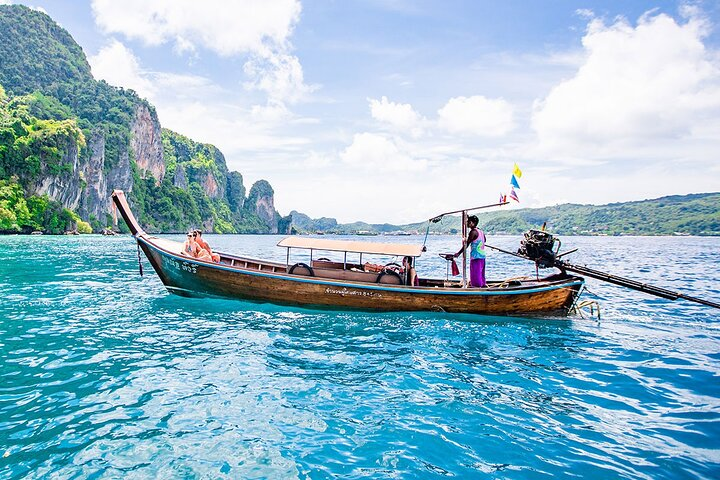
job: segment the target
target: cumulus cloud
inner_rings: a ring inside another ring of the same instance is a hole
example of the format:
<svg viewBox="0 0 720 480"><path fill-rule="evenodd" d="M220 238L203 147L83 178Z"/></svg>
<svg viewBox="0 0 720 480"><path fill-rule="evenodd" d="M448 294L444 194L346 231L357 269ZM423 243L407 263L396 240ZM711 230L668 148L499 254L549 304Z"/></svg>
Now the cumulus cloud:
<svg viewBox="0 0 720 480"><path fill-rule="evenodd" d="M128 0L121 2L113 0L92 0L92 7L96 22L105 32L123 34L129 38L141 40L150 45L158 45L170 42L177 44L181 50L202 46L221 55L229 55L275 49L286 42L299 18L301 7L299 0L245 0L237 1L207 0L203 2L192 0Z"/></svg>
<svg viewBox="0 0 720 480"><path fill-rule="evenodd" d="M161 101L163 97L169 94L176 101L191 100L216 88L207 78L193 75L185 75L162 72L153 72L145 70L138 59L130 49L122 43L116 40L112 40L95 55L88 57L94 77L98 80L102 79L114 86L135 90L139 95L154 102Z"/></svg>
<svg viewBox="0 0 720 480"><path fill-rule="evenodd" d="M546 97L535 104L532 123L543 147L568 151L578 145L596 147L606 152L615 144L642 143L646 145L653 139L679 138L689 136L708 119L716 118L720 110L720 63L704 46L703 40L707 33L707 24L693 9L684 9L689 16L683 24L664 14L645 14L634 27L622 18L609 25L598 19L591 20L582 42L585 53L584 61L573 77L555 86Z"/></svg>
<svg viewBox="0 0 720 480"><path fill-rule="evenodd" d="M377 172L414 172L426 170L428 162L424 159L416 159L404 148L400 144L399 140L387 137L379 134L365 132L354 135L352 144L340 153L340 159L347 165Z"/></svg>
<svg viewBox="0 0 720 480"><path fill-rule="evenodd" d="M371 114L372 118L398 129L406 132L411 133L418 128L421 121L421 117L410 104L401 104L388 101L387 97L383 96L381 100L369 99Z"/></svg>
<svg viewBox="0 0 720 480"><path fill-rule="evenodd" d="M103 47L96 55L87 58L95 78L104 80L112 85L135 90L140 95L147 98L152 98L156 91L151 81L147 79L142 71L137 57L123 43L113 39L109 44Z"/></svg>
<svg viewBox="0 0 720 480"><path fill-rule="evenodd" d="M130 39L139 40L148 45L172 44L177 53L197 52L201 46L222 56L245 55L250 57L245 66L245 73L250 79L243 84L248 88L266 92L270 102L295 102L314 88L304 84L302 68L298 58L289 53L291 47L289 39L300 17L301 5L299 0L244 0L228 2L220 0L209 0L202 2L191 0L129 0L122 2L111 0L93 0L92 7L97 25L106 33L121 34Z"/></svg>
<svg viewBox="0 0 720 480"><path fill-rule="evenodd" d="M268 56L256 56L246 62L243 69L250 80L244 83L245 89L264 91L268 96L269 102L295 102L301 99L307 94L313 91L316 87L304 84L304 77L302 67L297 57L286 54L273 54Z"/></svg>
<svg viewBox="0 0 720 480"><path fill-rule="evenodd" d="M458 97L452 98L438 111L439 121L439 126L452 133L472 135L487 137L498 137L509 133L513 128L513 109L511 104L501 98L491 99L479 95L470 97Z"/></svg>

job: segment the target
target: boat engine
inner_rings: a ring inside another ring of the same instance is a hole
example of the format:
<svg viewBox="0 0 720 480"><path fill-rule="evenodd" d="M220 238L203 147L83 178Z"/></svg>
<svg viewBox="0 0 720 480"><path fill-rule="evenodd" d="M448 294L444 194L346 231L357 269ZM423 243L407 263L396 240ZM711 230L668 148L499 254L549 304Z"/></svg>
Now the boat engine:
<svg viewBox="0 0 720 480"><path fill-rule="evenodd" d="M560 247L561 242L551 234L540 230L530 230L525 233L518 250L518 254L536 262L540 268L545 268L554 267L557 253Z"/></svg>

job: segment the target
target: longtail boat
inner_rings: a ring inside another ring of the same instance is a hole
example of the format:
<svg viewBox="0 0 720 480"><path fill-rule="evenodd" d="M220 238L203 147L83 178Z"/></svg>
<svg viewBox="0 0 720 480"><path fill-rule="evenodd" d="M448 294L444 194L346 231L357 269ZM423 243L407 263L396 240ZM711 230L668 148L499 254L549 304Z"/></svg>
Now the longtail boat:
<svg viewBox="0 0 720 480"><path fill-rule="evenodd" d="M405 273L393 265L379 267L362 261L362 254L409 257L415 260L424 250L422 245L334 240L291 236L280 241L278 246L287 248L287 263L262 260L219 252L219 262L205 261L183 255L183 243L154 236L143 231L133 214L123 192L116 189L112 195L113 202L135 239L164 285L170 292L183 296L209 296L321 308L391 311L437 311L491 315L567 314L577 298L584 283L583 278L562 272L543 278L488 282L488 287L478 288L468 287L466 282L443 279L420 279L417 285L409 285ZM290 252L292 248L310 250L310 262L290 264ZM345 252L344 261L337 262L324 258L312 259L315 251ZM347 261L347 253L360 255L358 262Z"/></svg>

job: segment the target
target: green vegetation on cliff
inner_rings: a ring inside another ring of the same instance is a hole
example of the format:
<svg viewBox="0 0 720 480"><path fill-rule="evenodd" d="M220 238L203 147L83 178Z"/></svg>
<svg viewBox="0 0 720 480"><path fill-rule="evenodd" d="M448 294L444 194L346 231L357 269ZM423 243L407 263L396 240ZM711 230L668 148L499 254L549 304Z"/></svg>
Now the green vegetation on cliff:
<svg viewBox="0 0 720 480"><path fill-rule="evenodd" d="M12 180L0 180L0 233L28 233L38 230L53 234L61 234L68 231L75 230L81 233L91 233L92 229L88 223L83 221L72 211L63 207L59 202L51 201L47 197L31 196L26 198L24 190L21 185Z"/></svg>
<svg viewBox="0 0 720 480"><path fill-rule="evenodd" d="M93 77L89 65L82 49L65 30L58 26L49 16L21 5L0 6L0 55L3 60L0 66L0 82L11 95L34 94L37 100L32 114L42 119L65 119L74 117L87 138L96 130L104 135L106 148L105 157L108 166L117 165L120 156L127 152L130 139L130 127L136 106L140 104L149 105L132 91L114 87L103 81L96 81Z"/></svg>
<svg viewBox="0 0 720 480"><path fill-rule="evenodd" d="M141 224L150 232L179 231L192 227L218 232L275 232L279 224L277 212L260 217L254 201L272 205L272 201L261 196L246 201L242 175L228 171L224 156L215 146L195 142L181 135L168 131L162 131L162 145L154 129L160 129L153 107L131 90L115 87L94 79L82 48L46 14L20 5L0 5L0 83L7 91L2 90L3 117L0 123L0 180L18 187L27 205L32 197L46 197L48 206L65 205L75 218L76 210L98 230L107 226L107 199L112 188L124 188ZM19 212L6 231L26 231L30 228L56 232L47 222L27 223L25 213ZM78 227L77 221L66 228ZM22 208L15 201L12 208ZM137 148L137 142L147 142Z"/></svg>
<svg viewBox="0 0 720 480"><path fill-rule="evenodd" d="M41 176L56 176L72 169L73 165L63 162L67 157L68 150L77 150L85 146L85 137L73 119L55 120L42 120L30 114L36 98L31 95L14 98L9 101L0 85L0 233L27 233L34 230L41 230L55 234L76 229L86 231L90 228L86 222L82 222L77 214L65 208L58 202L50 200L45 196L26 195L26 189Z"/></svg>

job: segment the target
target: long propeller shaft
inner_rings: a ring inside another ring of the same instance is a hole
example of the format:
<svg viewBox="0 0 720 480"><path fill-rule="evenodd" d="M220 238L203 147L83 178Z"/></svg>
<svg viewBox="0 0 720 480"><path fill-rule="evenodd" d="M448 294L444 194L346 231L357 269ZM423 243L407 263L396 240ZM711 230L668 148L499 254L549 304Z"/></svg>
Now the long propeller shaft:
<svg viewBox="0 0 720 480"><path fill-rule="evenodd" d="M673 291L627 278L618 276L583 266L574 265L561 260L555 259L554 266L564 271L571 271L577 273L603 281L671 300L683 299L689 301L720 309L720 303L715 302ZM486 244L487 247L497 251L530 261L535 261L523 255Z"/></svg>

